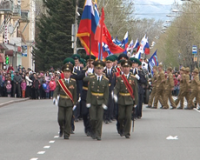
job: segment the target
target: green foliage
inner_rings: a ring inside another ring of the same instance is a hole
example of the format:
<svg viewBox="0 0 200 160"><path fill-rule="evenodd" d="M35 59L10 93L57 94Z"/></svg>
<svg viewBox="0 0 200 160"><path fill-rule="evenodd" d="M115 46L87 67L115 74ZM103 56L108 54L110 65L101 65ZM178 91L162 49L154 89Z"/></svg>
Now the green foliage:
<svg viewBox="0 0 200 160"><path fill-rule="evenodd" d="M38 29L39 27L39 32L38 37L36 41L36 46L34 49L33 54L35 61L37 70L47 70L52 66L55 68L60 68L63 63L63 60L67 57L71 56L73 53L73 51L71 47L71 26L74 22L74 16L75 10L73 4L70 0L49 0L47 1L43 0L48 14L46 15L42 15L38 23L37 24Z"/></svg>

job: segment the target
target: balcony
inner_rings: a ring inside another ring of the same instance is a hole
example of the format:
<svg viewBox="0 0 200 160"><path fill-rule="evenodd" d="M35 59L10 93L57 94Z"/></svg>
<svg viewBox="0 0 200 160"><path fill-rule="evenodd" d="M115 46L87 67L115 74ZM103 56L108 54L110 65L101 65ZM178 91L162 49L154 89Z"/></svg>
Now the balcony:
<svg viewBox="0 0 200 160"><path fill-rule="evenodd" d="M17 5L16 4L13 8L13 16L21 16L21 6Z"/></svg>
<svg viewBox="0 0 200 160"><path fill-rule="evenodd" d="M9 1L4 1L0 3L0 14L5 13L5 12L8 13L12 14L13 10L13 2Z"/></svg>

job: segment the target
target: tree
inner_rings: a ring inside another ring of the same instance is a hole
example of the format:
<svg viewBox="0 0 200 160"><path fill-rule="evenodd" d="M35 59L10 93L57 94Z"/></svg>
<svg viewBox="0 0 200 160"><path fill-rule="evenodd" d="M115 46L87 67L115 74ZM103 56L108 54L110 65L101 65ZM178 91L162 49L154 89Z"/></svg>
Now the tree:
<svg viewBox="0 0 200 160"><path fill-rule="evenodd" d="M44 15L44 13L37 24L37 28L38 27L40 31L39 32L38 38L36 41L36 46L33 53L36 64L36 68L39 70L47 70L52 66L55 68L60 68L63 63L63 60L67 57L72 55L73 51L71 47L71 26L74 22L74 14L75 10L73 4L70 0L58 0L60 1L54 0L43 0L43 2L46 8L47 14L48 15Z"/></svg>

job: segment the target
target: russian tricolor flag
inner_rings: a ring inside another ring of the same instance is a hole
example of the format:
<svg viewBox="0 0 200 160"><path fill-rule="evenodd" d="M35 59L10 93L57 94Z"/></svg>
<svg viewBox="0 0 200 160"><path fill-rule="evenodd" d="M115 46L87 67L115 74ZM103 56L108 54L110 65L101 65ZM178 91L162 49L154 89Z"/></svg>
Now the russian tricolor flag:
<svg viewBox="0 0 200 160"><path fill-rule="evenodd" d="M125 49L129 48L128 47L128 31L127 31L122 42Z"/></svg>
<svg viewBox="0 0 200 160"><path fill-rule="evenodd" d="M138 38L135 42L134 47L133 45L133 49L137 49L135 48L139 49L140 44L138 40Z"/></svg>
<svg viewBox="0 0 200 160"><path fill-rule="evenodd" d="M144 48L144 53L147 54L145 55L150 54L150 50L148 41L148 37L146 43L146 44Z"/></svg>
<svg viewBox="0 0 200 160"><path fill-rule="evenodd" d="M93 8L93 4L92 0L86 0L85 6L83 12L79 26L77 36L80 40L87 53L87 54L91 54L90 53L95 56L98 56L98 41L96 40L95 39L94 35L96 31L99 22L98 15L97 17L96 13Z"/></svg>

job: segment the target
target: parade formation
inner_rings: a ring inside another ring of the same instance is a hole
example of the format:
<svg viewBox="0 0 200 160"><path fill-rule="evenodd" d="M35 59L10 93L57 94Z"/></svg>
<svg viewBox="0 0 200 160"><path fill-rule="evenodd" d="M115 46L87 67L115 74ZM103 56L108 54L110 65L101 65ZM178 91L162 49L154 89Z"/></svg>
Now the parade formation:
<svg viewBox="0 0 200 160"><path fill-rule="evenodd" d="M90 136L94 139L101 140L102 132L102 125L104 121L106 125L113 120L117 120L116 129L120 136L125 136L126 138L130 138L131 130L134 130L134 120L142 118L142 108L144 101L144 93L147 82L152 81L152 89L147 108L157 109L158 101L162 104L161 109L169 109L168 99L171 104L171 109L175 109L180 102L178 109L183 109L184 97L187 101L188 105L186 109L193 109L199 102L199 87L200 83L198 73L198 69L194 69L191 81L187 74L189 73L188 68L181 67L181 70L179 79L180 83L180 91L177 99L174 101L172 97L172 91L174 88L174 82L172 74L172 67L168 68L166 74L163 70L162 64L153 67L153 77L149 72L149 80L145 76L144 70L141 66L141 60L134 58L128 58L128 56L124 54L120 54L118 57L114 55L109 56L103 61L99 60L94 56L87 56L85 60L86 62L85 67L81 67L84 61L77 53L71 57L65 59L62 69L61 79L57 81L57 86L53 96L53 103L58 105L58 121L60 130L59 134L61 138L64 134L64 139L69 139L70 134L74 132L74 122L80 118L83 119L84 130L86 135ZM133 120L133 124L131 126L131 120ZM196 98L195 102L192 101Z"/></svg>

